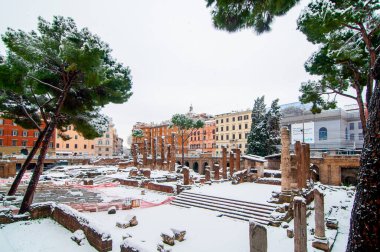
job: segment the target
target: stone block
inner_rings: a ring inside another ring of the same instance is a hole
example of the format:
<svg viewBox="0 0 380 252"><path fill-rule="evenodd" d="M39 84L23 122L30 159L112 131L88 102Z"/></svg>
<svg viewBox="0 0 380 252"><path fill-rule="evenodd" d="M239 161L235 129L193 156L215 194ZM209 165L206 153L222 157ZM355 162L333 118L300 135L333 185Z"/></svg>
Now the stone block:
<svg viewBox="0 0 380 252"><path fill-rule="evenodd" d="M250 248L250 252L267 252L267 231L265 227L263 225L250 221L249 226L249 232Z"/></svg>

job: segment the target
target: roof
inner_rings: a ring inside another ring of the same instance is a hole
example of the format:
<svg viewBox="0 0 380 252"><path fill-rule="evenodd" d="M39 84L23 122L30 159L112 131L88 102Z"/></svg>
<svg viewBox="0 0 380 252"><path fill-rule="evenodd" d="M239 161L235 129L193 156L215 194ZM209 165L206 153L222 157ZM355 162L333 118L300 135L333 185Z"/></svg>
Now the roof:
<svg viewBox="0 0 380 252"><path fill-rule="evenodd" d="M258 162L264 163L266 160L265 161L264 157L258 156L257 155L245 154L247 155L243 155L242 158L245 159L246 159Z"/></svg>

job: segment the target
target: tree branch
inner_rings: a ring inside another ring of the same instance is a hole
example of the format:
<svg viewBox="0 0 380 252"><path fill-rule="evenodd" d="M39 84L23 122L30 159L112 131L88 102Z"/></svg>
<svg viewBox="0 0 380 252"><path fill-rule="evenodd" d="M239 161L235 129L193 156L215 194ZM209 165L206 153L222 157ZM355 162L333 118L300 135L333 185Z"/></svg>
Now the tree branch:
<svg viewBox="0 0 380 252"><path fill-rule="evenodd" d="M349 98L356 100L357 98L354 96L346 94L338 90L326 85L327 88L331 90L335 93L346 97Z"/></svg>
<svg viewBox="0 0 380 252"><path fill-rule="evenodd" d="M42 132L42 131L38 124L37 123L28 112L25 107L23 103L23 100L21 96L19 98L20 100L20 104L22 109L24 113L33 123L40 133Z"/></svg>
<svg viewBox="0 0 380 252"><path fill-rule="evenodd" d="M62 94L63 90L48 83L42 81L30 75L27 76L29 77L40 83L50 87L61 92Z"/></svg>

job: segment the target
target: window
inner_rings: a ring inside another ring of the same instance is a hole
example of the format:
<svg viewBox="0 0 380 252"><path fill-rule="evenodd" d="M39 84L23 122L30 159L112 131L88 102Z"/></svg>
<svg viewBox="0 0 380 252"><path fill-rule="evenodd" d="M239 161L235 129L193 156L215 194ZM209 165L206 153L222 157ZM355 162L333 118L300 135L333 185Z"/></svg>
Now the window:
<svg viewBox="0 0 380 252"><path fill-rule="evenodd" d="M102 150L100 146L98 150L101 151Z"/></svg>
<svg viewBox="0 0 380 252"><path fill-rule="evenodd" d="M17 136L18 135L18 131L16 130L12 130L12 136Z"/></svg>
<svg viewBox="0 0 380 252"><path fill-rule="evenodd" d="M348 129L346 126L345 131L345 139L348 140Z"/></svg>
<svg viewBox="0 0 380 252"><path fill-rule="evenodd" d="M239 125L239 130L241 130L241 128L242 128L240 124Z"/></svg>
<svg viewBox="0 0 380 252"><path fill-rule="evenodd" d="M216 127L216 132L218 132L218 127Z"/></svg>
<svg viewBox="0 0 380 252"><path fill-rule="evenodd" d="M2 119L0 119L0 125L3 125L4 124L4 120Z"/></svg>
<svg viewBox="0 0 380 252"><path fill-rule="evenodd" d="M68 126L68 130L71 130L71 126Z"/></svg>
<svg viewBox="0 0 380 252"><path fill-rule="evenodd" d="M74 148L77 149L78 145L77 147L77 144L74 144Z"/></svg>
<svg viewBox="0 0 380 252"><path fill-rule="evenodd" d="M3 134L3 129L0 129L0 136L4 135Z"/></svg>
<svg viewBox="0 0 380 252"><path fill-rule="evenodd" d="M358 122L358 129L362 129L362 123L360 122Z"/></svg>
<svg viewBox="0 0 380 252"><path fill-rule="evenodd" d="M109 148L106 148L105 151L109 151Z"/></svg>
<svg viewBox="0 0 380 252"><path fill-rule="evenodd" d="M223 123L223 119L221 119L221 123Z"/></svg>
<svg viewBox="0 0 380 252"><path fill-rule="evenodd" d="M98 144L101 145L102 145L102 140L98 140Z"/></svg>
<svg viewBox="0 0 380 252"><path fill-rule="evenodd" d="M238 121L241 121L242 120L242 116L239 116L238 119Z"/></svg>
<svg viewBox="0 0 380 252"><path fill-rule="evenodd" d="M221 127L221 133L223 131L223 127Z"/></svg>
<svg viewBox="0 0 380 252"><path fill-rule="evenodd" d="M0 146L3 146L3 139L0 139Z"/></svg>
<svg viewBox="0 0 380 252"><path fill-rule="evenodd" d="M227 133L226 138L226 140L229 140L229 135Z"/></svg>
<svg viewBox="0 0 380 252"><path fill-rule="evenodd" d="M233 125L232 128L232 130L235 130L235 125Z"/></svg>
<svg viewBox="0 0 380 252"><path fill-rule="evenodd" d="M60 144L58 143L56 143L56 148L59 148L60 146Z"/></svg>
<svg viewBox="0 0 380 252"><path fill-rule="evenodd" d="M94 149L94 145L91 145L91 149Z"/></svg>
<svg viewBox="0 0 380 252"><path fill-rule="evenodd" d="M363 133L359 133L358 136L359 140L363 140L364 138L363 137Z"/></svg>
<svg viewBox="0 0 380 252"><path fill-rule="evenodd" d="M215 134L215 129L213 129L212 132L212 134Z"/></svg>
<svg viewBox="0 0 380 252"><path fill-rule="evenodd" d="M327 129L324 127L323 127L319 129L319 140L327 140Z"/></svg>
<svg viewBox="0 0 380 252"><path fill-rule="evenodd" d="M229 118L226 118L226 122L229 122Z"/></svg>
<svg viewBox="0 0 380 252"><path fill-rule="evenodd" d="M17 140L12 140L12 146L17 146Z"/></svg>
<svg viewBox="0 0 380 252"><path fill-rule="evenodd" d="M232 117L232 121L235 122L235 117Z"/></svg>
<svg viewBox="0 0 380 252"><path fill-rule="evenodd" d="M204 134L203 139L204 140L206 140L206 136Z"/></svg>
<svg viewBox="0 0 380 252"><path fill-rule="evenodd" d="M244 121L245 120L249 119L249 115L245 115L244 117Z"/></svg>
<svg viewBox="0 0 380 252"><path fill-rule="evenodd" d="M248 138L249 133L245 133L245 139L249 139Z"/></svg>
<svg viewBox="0 0 380 252"><path fill-rule="evenodd" d="M52 148L53 148L53 142L49 142L49 146L47 147Z"/></svg>
<svg viewBox="0 0 380 252"><path fill-rule="evenodd" d="M353 141L355 140L355 134L351 133L353 134L350 134L350 140Z"/></svg>
<svg viewBox="0 0 380 252"><path fill-rule="evenodd" d="M240 133L239 135L239 139L242 139L242 135Z"/></svg>
<svg viewBox="0 0 380 252"><path fill-rule="evenodd" d="M67 150L69 148L69 144L67 142L66 146Z"/></svg>
<svg viewBox="0 0 380 252"><path fill-rule="evenodd" d="M108 134L106 134L106 138L109 138L111 136Z"/></svg>
<svg viewBox="0 0 380 252"><path fill-rule="evenodd" d="M34 132L34 137L37 138L39 137L39 132L37 131Z"/></svg>
<svg viewBox="0 0 380 252"><path fill-rule="evenodd" d="M245 129L248 129L248 124L245 124Z"/></svg>
<svg viewBox="0 0 380 252"><path fill-rule="evenodd" d="M234 141L235 137L235 134L232 134L232 138Z"/></svg>
<svg viewBox="0 0 380 252"><path fill-rule="evenodd" d="M216 124L218 124L218 120L216 120Z"/></svg>
<svg viewBox="0 0 380 252"><path fill-rule="evenodd" d="M350 123L349 126L350 126L350 130L354 130L355 128L355 124L354 123Z"/></svg>
<svg viewBox="0 0 380 252"><path fill-rule="evenodd" d="M27 146L27 141L23 140L22 142L22 146L25 146L23 147Z"/></svg>
<svg viewBox="0 0 380 252"><path fill-rule="evenodd" d="M218 142L218 136L217 134L216 139Z"/></svg>
<svg viewBox="0 0 380 252"><path fill-rule="evenodd" d="M23 137L27 137L28 136L28 132L27 131L23 131L22 135Z"/></svg>
<svg viewBox="0 0 380 252"><path fill-rule="evenodd" d="M106 140L106 145L109 145L110 144L109 140Z"/></svg>
<svg viewBox="0 0 380 252"><path fill-rule="evenodd" d="M74 135L76 136L73 138L78 139L78 135Z"/></svg>
<svg viewBox="0 0 380 252"><path fill-rule="evenodd" d="M223 135L221 135L221 139L223 142Z"/></svg>

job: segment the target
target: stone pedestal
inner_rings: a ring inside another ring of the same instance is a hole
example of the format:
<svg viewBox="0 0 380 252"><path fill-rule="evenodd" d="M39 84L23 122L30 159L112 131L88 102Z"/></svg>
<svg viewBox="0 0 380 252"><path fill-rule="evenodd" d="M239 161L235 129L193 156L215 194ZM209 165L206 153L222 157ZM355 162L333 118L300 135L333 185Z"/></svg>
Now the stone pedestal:
<svg viewBox="0 0 380 252"><path fill-rule="evenodd" d="M291 185L290 187L291 179L291 171L290 150L290 146L289 131L287 127L282 127L281 130L281 142L282 146L281 153L281 162L280 166L281 172L281 192L285 194L289 194L291 190Z"/></svg>
<svg viewBox="0 0 380 252"><path fill-rule="evenodd" d="M249 232L250 248L250 252L267 252L267 232L266 227L260 224L250 221L249 226Z"/></svg>
<svg viewBox="0 0 380 252"><path fill-rule="evenodd" d="M189 185L190 183L190 179L189 168L185 167L183 169L182 167L183 179L183 185Z"/></svg>
<svg viewBox="0 0 380 252"><path fill-rule="evenodd" d="M234 158L234 154L231 150L230 155L230 165L229 169L230 177L232 177L234 172L234 165L235 161Z"/></svg>
<svg viewBox="0 0 380 252"><path fill-rule="evenodd" d="M147 160L148 150L148 140L146 139L144 139L144 143L143 156L143 165L145 168L148 164Z"/></svg>
<svg viewBox="0 0 380 252"><path fill-rule="evenodd" d="M220 179L219 168L220 170L219 164L214 164L214 180L219 180Z"/></svg>
<svg viewBox="0 0 380 252"><path fill-rule="evenodd" d="M171 169L172 158L171 155L171 146L169 143L167 146L167 160L166 158L167 166L167 170L170 171Z"/></svg>
<svg viewBox="0 0 380 252"><path fill-rule="evenodd" d="M324 195L322 191L321 192L319 188L315 188L314 191L315 214L315 232L313 241L312 246L315 248L320 249L324 251L329 251L329 242L325 235L325 227L324 206Z"/></svg>
<svg viewBox="0 0 380 252"><path fill-rule="evenodd" d="M298 196L294 198L294 252L307 252L307 233L306 212L306 200L302 197Z"/></svg>
<svg viewBox="0 0 380 252"><path fill-rule="evenodd" d="M165 156L165 138L163 135L161 138L161 147L160 149L161 153L160 151L161 159L161 169L164 170L165 166L164 168Z"/></svg>
<svg viewBox="0 0 380 252"><path fill-rule="evenodd" d="M210 181L211 177L210 166L206 166L205 171L205 178L206 182Z"/></svg>
<svg viewBox="0 0 380 252"><path fill-rule="evenodd" d="M237 171L241 170L241 164L240 160L241 156L241 151L240 149L236 149L234 150L236 157L235 155L236 161L236 169Z"/></svg>
<svg viewBox="0 0 380 252"><path fill-rule="evenodd" d="M222 146L222 173L223 179L227 179L227 148L224 146Z"/></svg>
<svg viewBox="0 0 380 252"><path fill-rule="evenodd" d="M136 144L134 144L131 149L132 149L133 163L136 168L138 165L138 145Z"/></svg>

